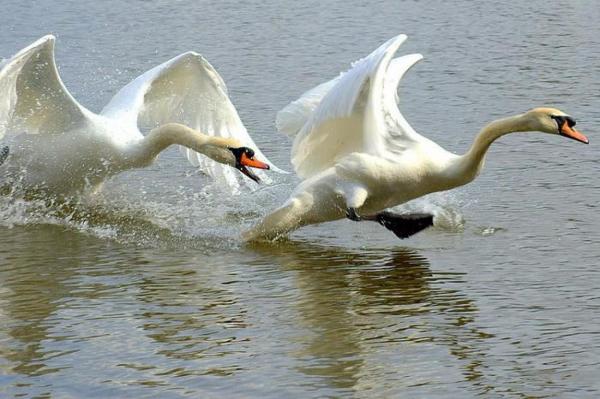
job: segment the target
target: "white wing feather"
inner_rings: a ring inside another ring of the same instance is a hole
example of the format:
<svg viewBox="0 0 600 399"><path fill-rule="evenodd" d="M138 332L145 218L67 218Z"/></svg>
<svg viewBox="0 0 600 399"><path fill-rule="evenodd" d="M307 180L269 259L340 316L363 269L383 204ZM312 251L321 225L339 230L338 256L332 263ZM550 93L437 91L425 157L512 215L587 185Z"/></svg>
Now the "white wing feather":
<svg viewBox="0 0 600 399"><path fill-rule="evenodd" d="M258 158L269 164L273 170L280 171L259 150L242 123L236 110L229 98L226 86L222 78L207 60L195 52L189 52L180 55L148 71L131 82L118 92L103 110L102 115L118 119L133 128L145 128L150 129L168 122L176 122L184 124L205 134L236 139L243 145L254 149ZM233 187L248 180L233 168L218 163L203 155L182 147L181 150L190 163L216 179L225 180ZM265 174L258 172L261 178L269 181Z"/></svg>
<svg viewBox="0 0 600 399"><path fill-rule="evenodd" d="M384 154L386 151L393 156L397 156L412 143L429 141L429 139L418 134L407 121L401 113L398 107L399 100L398 89L399 83L406 72L419 61L423 59L422 54L411 54L393 59L390 63L384 78L383 87L384 87L382 108L383 114L386 121L386 129L380 132L382 140L383 147L379 149L379 154Z"/></svg>
<svg viewBox="0 0 600 399"><path fill-rule="evenodd" d="M291 137L295 137L311 117L314 111L318 106L323 98L338 82L342 75L331 80L321 84L307 91L298 99L289 104L277 113L276 120L276 127L278 131Z"/></svg>
<svg viewBox="0 0 600 399"><path fill-rule="evenodd" d="M311 90L282 110L278 116L280 130L291 135L296 134L292 150L292 163L298 175L303 178L308 178L332 166L342 157L354 152L362 152L382 157L397 156L413 142L427 140L415 132L406 121L397 107L397 87L402 76L409 68L423 57L417 53L392 60L397 49L406 39L406 35L399 35L385 43L368 56L354 63L350 69L337 78Z"/></svg>
<svg viewBox="0 0 600 399"><path fill-rule="evenodd" d="M76 101L67 90L60 78L56 66L54 56L54 48L55 38L51 35L47 35L25 48L9 59L3 62L0 68L0 139L7 133L52 134L62 133L72 130L87 121L91 113Z"/></svg>

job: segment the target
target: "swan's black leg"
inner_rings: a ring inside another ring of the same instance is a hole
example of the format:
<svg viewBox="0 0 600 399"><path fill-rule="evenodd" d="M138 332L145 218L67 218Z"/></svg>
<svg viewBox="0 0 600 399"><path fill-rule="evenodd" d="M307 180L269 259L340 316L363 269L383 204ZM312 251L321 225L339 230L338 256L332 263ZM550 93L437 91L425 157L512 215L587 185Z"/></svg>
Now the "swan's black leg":
<svg viewBox="0 0 600 399"><path fill-rule="evenodd" d="M8 146L4 146L1 150L0 148L0 165L2 165L5 161L7 158L9 154L9 148Z"/></svg>
<svg viewBox="0 0 600 399"><path fill-rule="evenodd" d="M398 237L402 239L407 238L421 231L428 227L433 225L433 215L424 213L406 214L395 214L391 212L385 211L376 214L372 216L359 216L354 208L348 208L346 215L348 219L356 221L373 221L377 222L392 232Z"/></svg>

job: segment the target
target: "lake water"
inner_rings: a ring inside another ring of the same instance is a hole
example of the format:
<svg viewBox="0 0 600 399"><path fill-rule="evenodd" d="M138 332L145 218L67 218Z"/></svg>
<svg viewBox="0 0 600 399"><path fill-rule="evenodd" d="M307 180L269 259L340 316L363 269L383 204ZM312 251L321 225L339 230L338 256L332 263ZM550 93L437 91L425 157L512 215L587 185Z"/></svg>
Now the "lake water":
<svg viewBox="0 0 600 399"><path fill-rule="evenodd" d="M307 89L330 78L395 34L410 35L399 53L422 52L426 58L403 79L400 108L416 130L456 152L465 152L476 132L490 120L550 104L572 114L591 145L545 135L510 135L493 145L483 174L470 186L418 200L408 208L435 212L437 226L402 242L378 225L343 221L304 228L279 244L244 246L238 234L284 200L297 182L295 176L274 176L275 184L236 197L199 174L172 148L150 168L117 176L99 196L72 204L54 204L11 197L0 197L0 397L45 398L180 398L382 397L411 398L597 398L600 394L600 270L600 165L598 149L600 122L600 8L594 0L505 2L349 1L266 1L257 6L235 1L9 1L0 12L0 55L7 57L46 33L57 34L57 59L63 79L75 97L97 112L121 86L146 70L188 49L202 53L222 74L242 118L258 145L273 162L289 170L290 141L274 131L274 113Z"/></svg>

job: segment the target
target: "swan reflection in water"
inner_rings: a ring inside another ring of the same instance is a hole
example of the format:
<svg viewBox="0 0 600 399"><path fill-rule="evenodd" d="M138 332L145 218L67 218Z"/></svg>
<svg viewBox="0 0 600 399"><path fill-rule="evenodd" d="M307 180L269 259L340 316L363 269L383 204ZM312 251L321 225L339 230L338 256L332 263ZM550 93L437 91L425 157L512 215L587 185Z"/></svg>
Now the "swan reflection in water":
<svg viewBox="0 0 600 399"><path fill-rule="evenodd" d="M294 283L298 296L295 300L295 307L299 318L297 325L302 327L297 338L303 345L293 354L299 361L298 370L307 375L321 377L323 388L354 389L360 386L376 386L392 393L402 388L404 393L412 385L418 385L432 379L421 363L425 361L447 362L449 375L440 379L453 378L472 381L480 378L484 354L478 348L478 342L490 336L470 325L478 311L472 299L453 287L463 283L462 273L436 272L431 270L428 260L416 250L410 248L349 250L344 248L333 248L301 242L286 241L277 246L255 245L254 250L275 259L285 271L294 272ZM397 379L399 374L408 377L405 381ZM452 356L446 358L448 351Z"/></svg>
<svg viewBox="0 0 600 399"><path fill-rule="evenodd" d="M427 260L416 250L406 248L357 250L286 241L274 246L258 245L226 251L218 250L181 249L176 259L157 248L136 248L114 244L82 234L74 235L57 226L15 227L15 252L2 254L0 276L0 316L2 321L1 360L8 372L9 393L41 394L50 387L60 390L60 382L70 374L73 363L81 366L73 386L102 389L109 380L114 388L127 380L128 389L159 385L177 389L189 389L199 384L214 384L217 388L238 381L240 390L252 389L252 381L270 376L275 385L299 390L320 389L333 394L376 386L380 393L410 392L414 385L432 384L429 389L441 389L448 378L479 386L486 361L482 340L488 337L473 325L478 310L471 298L453 287L463 283L461 274L433 272ZM47 252L56 251L56 263L48 262ZM423 364L436 361L433 370Z"/></svg>
<svg viewBox="0 0 600 399"><path fill-rule="evenodd" d="M128 273L128 263L135 263L135 255L128 255L126 248L111 247L111 251L106 251L108 245L102 241L83 234L74 234L61 226L51 225L17 226L12 228L11 241L5 241L6 248L12 248L10 252L0 252L0 356L0 361L9 381L13 381L17 390L22 389L32 396L42 395L51 384L53 374L68 373L73 366L72 355L84 366L86 356L98 349L93 343L110 336L111 332L106 324L93 321L104 319L108 320L126 316L122 308L98 301L111 297L116 289L117 277ZM80 380L85 380L86 372L93 373L92 369L83 367L78 371ZM101 357L104 352L100 350L96 356ZM119 263L119 259L130 260Z"/></svg>

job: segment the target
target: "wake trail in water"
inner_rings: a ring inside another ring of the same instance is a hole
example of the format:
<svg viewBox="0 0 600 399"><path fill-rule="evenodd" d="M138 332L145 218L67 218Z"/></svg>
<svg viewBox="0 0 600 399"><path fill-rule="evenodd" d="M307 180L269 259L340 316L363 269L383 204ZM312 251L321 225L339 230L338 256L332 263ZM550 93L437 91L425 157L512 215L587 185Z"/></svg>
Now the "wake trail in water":
<svg viewBox="0 0 600 399"><path fill-rule="evenodd" d="M148 246L170 246L192 248L234 247L241 245L240 233L256 221L272 204L276 204L281 192L290 190L285 185L259 186L254 192L245 192L238 195L232 193L229 188L214 182L204 185L199 191L190 186L168 187L159 192L150 190L154 182L148 181L133 187L129 185L110 185L97 194L66 199L62 199L25 195L15 190L0 196L0 226L11 228L19 226L57 225L102 239L111 239L121 243Z"/></svg>
<svg viewBox="0 0 600 399"><path fill-rule="evenodd" d="M172 187L158 187L155 181L145 179L132 186L128 180L120 183L110 184L97 194L64 200L45 198L29 198L14 192L0 197L0 226L11 228L16 226L57 225L102 239L114 240L120 243L153 247L160 246L196 248L233 248L242 245L241 232L251 227L261 218L285 201L295 185L294 178L282 177L272 185L262 185L251 191L233 194L229 188L217 182L209 181L199 188L189 184ZM451 192L442 192L429 195L394 208L399 213L426 212L434 215L434 229L452 232L464 232L465 221L459 209L465 205L458 194Z"/></svg>

